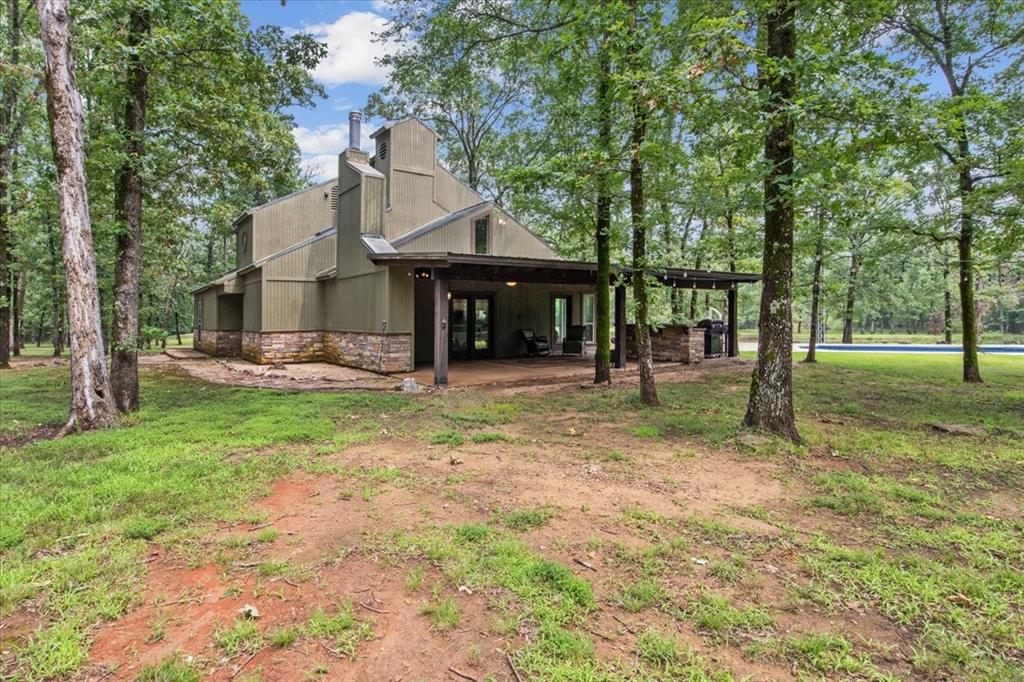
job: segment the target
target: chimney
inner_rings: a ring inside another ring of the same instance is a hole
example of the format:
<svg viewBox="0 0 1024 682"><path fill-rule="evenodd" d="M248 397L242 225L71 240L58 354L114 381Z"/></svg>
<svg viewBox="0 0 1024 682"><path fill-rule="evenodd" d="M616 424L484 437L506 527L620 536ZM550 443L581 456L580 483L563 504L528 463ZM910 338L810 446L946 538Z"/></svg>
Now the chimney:
<svg viewBox="0 0 1024 682"><path fill-rule="evenodd" d="M361 131L361 124L362 112L358 111L353 111L349 113L349 148L358 150L360 149Z"/></svg>

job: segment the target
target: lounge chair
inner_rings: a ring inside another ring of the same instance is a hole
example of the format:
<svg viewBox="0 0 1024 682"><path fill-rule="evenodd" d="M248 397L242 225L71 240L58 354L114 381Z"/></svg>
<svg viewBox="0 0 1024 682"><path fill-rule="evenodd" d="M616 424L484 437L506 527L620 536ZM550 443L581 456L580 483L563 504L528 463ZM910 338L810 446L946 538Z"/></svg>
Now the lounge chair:
<svg viewBox="0 0 1024 682"><path fill-rule="evenodd" d="M531 356L550 355L550 346L547 337L535 335L533 329L522 329L520 332L526 345L526 355Z"/></svg>
<svg viewBox="0 0 1024 682"><path fill-rule="evenodd" d="M586 329L583 325L570 325L567 330L566 335L562 343L562 349L563 355L568 354L577 354L582 355L584 352Z"/></svg>

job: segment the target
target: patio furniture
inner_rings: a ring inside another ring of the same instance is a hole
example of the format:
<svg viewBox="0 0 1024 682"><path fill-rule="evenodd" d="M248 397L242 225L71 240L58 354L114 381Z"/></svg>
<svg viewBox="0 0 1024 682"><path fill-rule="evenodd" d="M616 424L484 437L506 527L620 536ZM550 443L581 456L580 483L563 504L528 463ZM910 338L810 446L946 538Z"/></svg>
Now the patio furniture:
<svg viewBox="0 0 1024 682"><path fill-rule="evenodd" d="M520 332L526 344L527 356L538 356L550 354L550 346L547 337L535 335L533 329L521 329Z"/></svg>
<svg viewBox="0 0 1024 682"><path fill-rule="evenodd" d="M562 343L562 349L563 355L568 354L577 354L582 355L584 352L586 329L583 325L570 325L567 330L565 337Z"/></svg>

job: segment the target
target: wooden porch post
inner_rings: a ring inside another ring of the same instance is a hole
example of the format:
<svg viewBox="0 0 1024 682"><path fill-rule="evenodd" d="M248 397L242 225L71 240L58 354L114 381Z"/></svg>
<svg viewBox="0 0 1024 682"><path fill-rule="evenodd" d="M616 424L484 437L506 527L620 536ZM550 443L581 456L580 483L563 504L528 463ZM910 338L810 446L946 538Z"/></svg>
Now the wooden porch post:
<svg viewBox="0 0 1024 682"><path fill-rule="evenodd" d="M727 346L727 353L728 357L738 357L739 353L738 348L738 283L732 283L732 287L727 292L727 321L728 327Z"/></svg>
<svg viewBox="0 0 1024 682"><path fill-rule="evenodd" d="M434 278L434 340L433 351L434 385L439 386L444 386L448 384L448 364L449 346L448 323L447 317L448 313L448 283L446 279L438 278L435 273Z"/></svg>
<svg viewBox="0 0 1024 682"><path fill-rule="evenodd" d="M614 360L613 365L617 368L623 368L626 364L626 291L625 286L620 285L615 287L615 339Z"/></svg>

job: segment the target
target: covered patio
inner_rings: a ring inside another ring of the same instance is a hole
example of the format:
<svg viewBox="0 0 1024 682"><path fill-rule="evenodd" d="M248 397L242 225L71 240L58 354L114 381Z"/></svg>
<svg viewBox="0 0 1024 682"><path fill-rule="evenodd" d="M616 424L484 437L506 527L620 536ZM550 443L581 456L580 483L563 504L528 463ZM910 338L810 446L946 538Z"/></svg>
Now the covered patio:
<svg viewBox="0 0 1024 682"><path fill-rule="evenodd" d="M433 361L430 370L419 369L411 374L423 383L446 386L450 379L450 369L460 375L462 383L501 373L541 371L550 372L556 363L560 372L572 373L593 363L593 358L585 355L571 360L562 356L551 358L558 363L523 362L518 359L477 359L454 363L449 361L449 292L467 282L503 282L509 286L521 283L586 286L597 289L597 264L593 262L446 253L382 253L368 256L375 265L399 268L413 272L416 281L429 280L432 285L433 313ZM737 329L739 284L758 282L760 275L748 273L722 272L673 268L653 268L647 272L669 287L697 290L720 290L726 292L726 318L729 331ZM626 305L627 287L633 275L633 268L612 265L611 279L614 287L614 318L612 365L623 370L626 366ZM729 332L724 353L729 357L736 357L739 353L737 334Z"/></svg>

